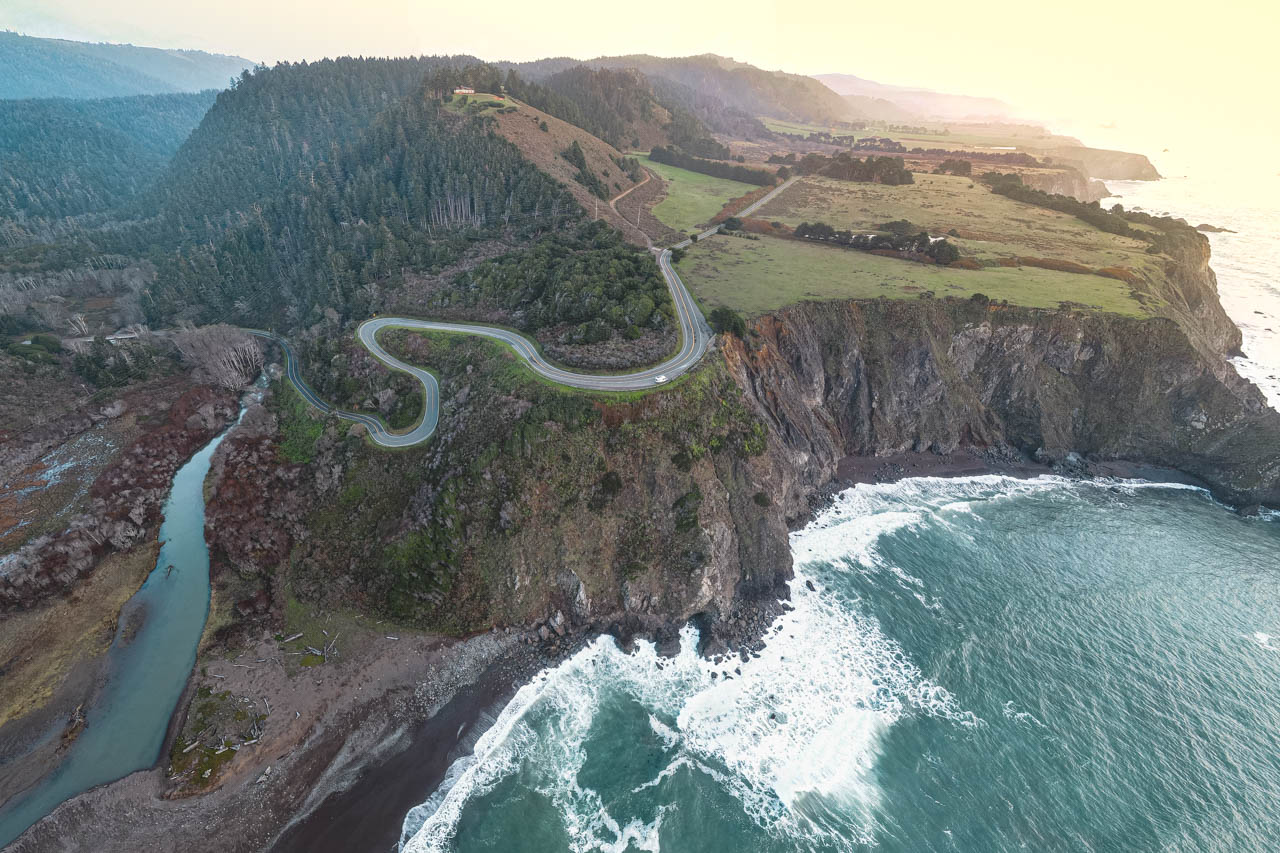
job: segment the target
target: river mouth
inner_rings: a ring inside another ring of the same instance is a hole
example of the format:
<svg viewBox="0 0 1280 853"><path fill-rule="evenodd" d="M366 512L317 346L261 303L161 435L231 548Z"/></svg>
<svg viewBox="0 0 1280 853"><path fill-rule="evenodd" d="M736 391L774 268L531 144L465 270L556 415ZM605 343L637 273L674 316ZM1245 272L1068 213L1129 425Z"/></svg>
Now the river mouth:
<svg viewBox="0 0 1280 853"><path fill-rule="evenodd" d="M103 665L103 682L90 707L84 709L84 726L59 755L58 764L38 782L0 807L0 846L6 845L66 800L89 789L155 765L160 755L168 724L194 665L197 647L208 613L210 596L209 557L204 535L204 481L217 448L234 424L195 453L175 474L159 534L161 545L154 569L120 612L115 634Z"/></svg>
<svg viewBox="0 0 1280 853"><path fill-rule="evenodd" d="M848 490L791 542L796 568L791 611L775 621L758 656L706 661L695 656L696 631L685 629L681 652L668 661L647 644L631 655L602 640L522 688L470 756L455 763L441 789L407 816L403 851L657 851L793 851L1103 849L1119 837L1127 850L1276 849L1280 835L1269 814L1280 780L1269 744L1280 725L1280 709L1260 698L1280 690L1280 559L1280 522L1237 515L1193 487L1139 482L983 476L950 480L923 478Z"/></svg>

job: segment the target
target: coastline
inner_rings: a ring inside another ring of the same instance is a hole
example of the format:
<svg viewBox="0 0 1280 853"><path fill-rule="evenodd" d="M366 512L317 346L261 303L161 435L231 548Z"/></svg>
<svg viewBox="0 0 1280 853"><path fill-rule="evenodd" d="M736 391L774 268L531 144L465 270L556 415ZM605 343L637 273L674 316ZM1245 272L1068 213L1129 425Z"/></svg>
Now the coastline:
<svg viewBox="0 0 1280 853"><path fill-rule="evenodd" d="M516 691L542 669L554 666L599 636L610 634L626 649L636 636L653 640L666 653L674 653L673 638L683 624L633 626L619 621L582 627L544 642L534 630L489 633L453 641L424 635L404 637L409 646L365 660L345 660L346 674L326 689L316 715L299 735L288 733L268 750L258 750L213 790L173 800L162 764L90 790L64 803L14 841L11 851L132 851L165 837L165 850L196 851L324 851L395 850L406 813L434 793L452 763L466 753ZM835 479L814 500L814 513L836 493L860 483L892 482L913 477L961 477L994 474L1026 478L1055 473L1073 476L1134 477L1160 482L1201 483L1174 470L1123 462L1084 462L1069 472L1061 466L963 451L945 455L916 452L842 459ZM744 654L762 644L765 630L788 603L765 593L715 624L705 625L700 653L710 656L728 651ZM186 705L181 703L167 727L166 751L182 727ZM358 678L368 692L352 687L353 675L379 669L377 684ZM233 839L205 829L234 821L240 826ZM198 675L194 672L184 695L196 689ZM794 524L798 530L813 516L812 512Z"/></svg>
<svg viewBox="0 0 1280 853"><path fill-rule="evenodd" d="M1141 479L1155 482L1185 484L1209 490L1209 486L1198 478L1172 468L1120 460L1092 460L1087 458L1039 462L1034 460L999 457L973 451L959 451L949 454L936 454L929 452L908 451L886 456L848 456L838 462L835 480L825 491L829 493L861 484L888 483L915 477L941 477L952 478L995 474L1019 478L1031 478L1047 474L1055 474L1083 478Z"/></svg>

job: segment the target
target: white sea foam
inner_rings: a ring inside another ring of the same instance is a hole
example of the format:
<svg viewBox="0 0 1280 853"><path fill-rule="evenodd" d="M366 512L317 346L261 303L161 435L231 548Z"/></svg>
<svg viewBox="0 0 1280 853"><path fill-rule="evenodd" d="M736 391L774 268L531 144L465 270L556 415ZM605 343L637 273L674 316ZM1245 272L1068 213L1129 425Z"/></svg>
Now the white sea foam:
<svg viewBox="0 0 1280 853"><path fill-rule="evenodd" d="M792 536L797 575L792 583L792 609L775 622L758 657L742 662L711 662L696 657L697 633L691 626L681 631L681 652L664 661L647 642L628 655L604 637L520 690L491 730L478 740L474 757L456 762L440 791L406 818L403 849L415 853L448 849L466 805L519 772L519 784L533 786L555 806L576 851L657 849L663 813L615 818L598 793L578 782L587 757L584 745L605 699L619 695L648 708L648 723L668 756L662 771L632 789L632 794L666 784L677 773L702 774L731 794L759 826L794 849L853 849L874 841L880 793L874 770L886 732L905 715L931 715L961 726L984 725L943 686L929 681L856 599L815 582L817 570L885 571L927 607L937 608L923 581L888 563L876 548L882 536L907 530L942 512L973 512L980 504L1058 489L1092 488L1092 484L1055 477L1024 479L984 476L958 479L922 478L883 485L863 485L842 494L806 529ZM1039 725L1032 715L1006 706L1009 719ZM1124 481L1126 487L1145 488L1144 482Z"/></svg>
<svg viewBox="0 0 1280 853"><path fill-rule="evenodd" d="M1107 488L1128 490L1191 487L1126 480L1087 482L1048 476L1025 480L993 475L959 479L919 478L886 485L863 485L842 494L806 529L792 538L798 573L792 585L793 610L777 620L760 655L739 665L716 664L695 657L696 632L689 626L681 634L681 652L671 660L660 659L652 645L641 643L635 654L625 654L604 638L524 687L478 743L474 757L456 762L440 791L405 819L405 851L447 849L466 804L522 769L521 784L532 784L549 799L562 817L574 851L639 849L656 851L663 813L620 821L609 812L598 793L578 783L587 757L584 745L605 696L619 692L649 708L648 723L671 757L660 772L631 792L661 786L679 772L697 772L719 783L763 829L801 850L819 846L844 850L873 841L879 796L874 769L885 732L905 714L931 714L960 725L981 725L943 686L931 683L861 607L826 588L809 589L810 568L823 564L858 571L886 571L925 607L939 609L921 580L886 561L876 547L882 538L931 520L947 525L946 513L973 513L979 505L1057 489ZM1041 725L1031 714L1006 705L1005 716L1022 724Z"/></svg>

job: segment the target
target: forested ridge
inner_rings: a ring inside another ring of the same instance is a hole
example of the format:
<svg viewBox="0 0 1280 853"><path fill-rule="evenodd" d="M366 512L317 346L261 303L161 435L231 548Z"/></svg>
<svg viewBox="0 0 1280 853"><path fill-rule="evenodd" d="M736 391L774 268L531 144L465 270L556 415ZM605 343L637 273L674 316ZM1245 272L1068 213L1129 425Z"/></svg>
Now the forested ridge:
<svg viewBox="0 0 1280 853"><path fill-rule="evenodd" d="M137 144L156 156L145 164L115 162L125 186L80 204L109 208L95 218L62 222L0 249L0 269L54 283L64 270L135 264L131 297L151 327L222 322L297 330L324 319L341 324L393 303L406 274L447 275L458 306L498 307L529 332L556 325L572 343L665 331L671 308L657 265L606 225L591 225L567 188L529 162L515 145L497 133L494 119L450 109L446 101L457 84L511 96L604 134L621 132L630 121L667 118L639 74L589 70L564 77L556 89L465 57L424 57L411 59L338 59L249 70L219 94L181 147L153 113L165 99L118 99L135 113L92 125L102 135L133 121ZM507 255L476 268L468 259L476 245L505 245ZM41 215L64 216L73 210L42 199ZM74 114L113 105L106 100L67 108ZM50 149L49 162L72 162L76 157ZM156 176L156 165L176 146L177 151ZM609 91L609 81L632 83L622 91ZM691 131L707 134L694 119Z"/></svg>
<svg viewBox="0 0 1280 853"><path fill-rule="evenodd" d="M199 322L208 315L269 318L285 326L303 322L328 308L343 316L367 314L376 298L378 284L394 283L403 269L437 271L460 257L468 238L514 230L528 237L582 214L566 190L525 161L517 148L485 127L481 119L460 119L441 110L438 102L420 91L383 110L360 140L335 149L295 179L279 176L288 185L244 215L246 220L213 243L189 243L166 261L144 307L153 323L184 315Z"/></svg>
<svg viewBox="0 0 1280 853"><path fill-rule="evenodd" d="M223 89L245 68L254 64L243 58L190 50L168 50L124 44L93 43L27 36L0 30L0 99L61 98L97 98Z"/></svg>
<svg viewBox="0 0 1280 853"><path fill-rule="evenodd" d="M714 97L727 106L749 116L762 115L801 121L836 121L850 117L850 106L837 94L815 79L798 75L768 71L711 54L665 59L644 54L591 59L588 64L604 68L635 68L651 79L660 78L674 82L704 97Z"/></svg>
<svg viewBox="0 0 1280 853"><path fill-rule="evenodd" d="M353 142L369 129L377 116L421 88L424 75L433 69L472 59L461 57L426 57L407 59L342 59L280 64L273 68L244 73L231 89L220 94L200 125L176 154L163 179L137 206L139 213L159 212L168 231L163 237L171 241L203 240L223 226L237 224L243 212L285 190L321 163L335 158L345 145Z"/></svg>
<svg viewBox="0 0 1280 853"><path fill-rule="evenodd" d="M214 91L195 93L152 95L87 100L52 99L0 101L0 219L39 217L60 218L107 210L124 205L148 188L214 101Z"/></svg>

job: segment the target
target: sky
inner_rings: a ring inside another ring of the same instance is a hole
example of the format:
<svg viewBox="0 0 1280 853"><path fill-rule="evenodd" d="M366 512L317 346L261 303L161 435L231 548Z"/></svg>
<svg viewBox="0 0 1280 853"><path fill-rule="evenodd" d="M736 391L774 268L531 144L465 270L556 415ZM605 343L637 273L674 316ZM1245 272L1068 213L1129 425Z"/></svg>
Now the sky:
<svg viewBox="0 0 1280 853"><path fill-rule="evenodd" d="M201 49L269 62L345 55L472 54L484 59L522 60L565 55L581 58L632 53L676 56L712 52L767 68L805 74L848 73L888 83L1002 98L1028 114L1080 135L1110 124L1103 136L1146 149L1176 144L1212 150L1229 134L1235 144L1268 156L1280 149L1280 111L1275 110L1280 74L1274 35L1280 31L1280 5L1270 0L1217 0L1214 4L1184 0L1082 0L1060 4L1008 0L895 3L753 0L714 4L667 0L620 4L571 0L489 0L483 3L402 0L45 0L0 0L0 27L35 35Z"/></svg>

